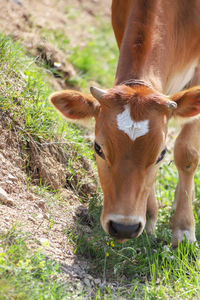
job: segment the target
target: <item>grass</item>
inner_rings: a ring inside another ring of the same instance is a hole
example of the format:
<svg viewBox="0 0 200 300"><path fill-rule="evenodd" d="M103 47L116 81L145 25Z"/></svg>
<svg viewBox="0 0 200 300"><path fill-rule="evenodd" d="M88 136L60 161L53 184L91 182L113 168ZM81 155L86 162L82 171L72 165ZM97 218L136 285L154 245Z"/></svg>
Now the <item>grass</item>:
<svg viewBox="0 0 200 300"><path fill-rule="evenodd" d="M69 39L61 29L59 30L60 29L53 30L55 29L49 29L45 27L44 26L41 30L41 37L45 40L46 40L50 43L55 45L58 48L63 51L64 51L68 48L69 44Z"/></svg>
<svg viewBox="0 0 200 300"><path fill-rule="evenodd" d="M69 153L70 149L73 156L72 165L70 161L66 161L66 167L71 173L71 169L76 169L75 166L79 163L83 156L87 157L88 159L93 160L92 142L89 140L85 141L84 137L88 132L75 124L64 121L62 117L58 115L50 104L48 98L52 90L48 80L48 75L43 65L36 64L35 58L29 56L19 43L14 43L11 38L0 34L0 84L0 113L9 115L10 121L10 130L17 130L22 149L27 149L31 144L35 144L39 147L43 144L54 144L61 147L61 144ZM86 171L82 167L82 172Z"/></svg>
<svg viewBox="0 0 200 300"><path fill-rule="evenodd" d="M86 133L83 129L74 124L65 122L55 111L49 103L48 98L52 90L48 81L48 77L42 65L35 64L35 58L29 57L19 43L14 43L11 38L5 36L0 33L0 70L1 74L0 79L0 110L3 112L8 112L15 122L19 124L19 129L25 134L26 138L31 136L36 140L51 140L56 138L61 138L66 139L77 147L81 154L86 153L91 153L87 143L83 143L83 137Z"/></svg>
<svg viewBox="0 0 200 300"><path fill-rule="evenodd" d="M66 78L66 83L72 86L77 86L83 90L88 91L89 85L95 82L103 87L108 88L112 87L114 81L115 71L117 65L117 61L118 51L112 30L109 24L105 23L105 24L98 23L100 24L98 30L92 26L87 30L92 37L89 41L85 42L83 46L79 47L70 47L70 42L69 37L67 37L64 31L60 30L56 30L45 28L41 29L41 37L51 43L55 45L66 54L66 56L71 63L74 67L77 72L75 76L71 79ZM64 75L60 74L61 78Z"/></svg>
<svg viewBox="0 0 200 300"><path fill-rule="evenodd" d="M47 260L45 256L42 253L42 249L35 252L27 247L27 243L30 243L31 238L13 227L7 232L0 235L1 244L0 245L0 299L4 300L7 299L48 299L69 299L73 296L70 290L70 284L65 281L61 275L60 266L51 260ZM77 291L76 296L78 300L81 292Z"/></svg>
<svg viewBox="0 0 200 300"><path fill-rule="evenodd" d="M172 205L177 178L177 173L173 163L169 165L165 164L159 170L156 193L160 206L156 235L149 237L144 233L137 239L130 241L123 245L118 244L104 233L101 228L99 220L102 203L101 191L99 191L90 199L88 220L80 220L73 232L66 229L66 235L74 247L74 252L83 256L90 262L90 272L95 277L100 278L103 283L94 289L94 299L200 299L200 249L198 243L189 245L185 242L181 243L177 250L173 250L170 245L171 235L170 223L172 214ZM41 65L35 64L35 59L28 56L24 49L17 43L13 43L11 38L0 35L0 101L0 108L3 113L9 113L18 126L22 139L33 139L39 143L46 142L57 142L64 139L71 143L74 147L77 159L84 155L93 162L91 142L86 142L84 138L86 131L75 125L64 122L50 106L47 99L51 89L46 71ZM59 282L59 267L52 262L45 259L41 252L33 253L26 245L26 238L20 233L11 231L1 235L0 274L0 291L1 299L19 299L61 299L66 296L77 299L77 295L74 290L70 295L67 285ZM111 31L107 25L103 25L98 33L94 30L94 39L89 41L83 48L72 48L67 54L71 62L78 71L78 75L71 82L77 84L84 89L88 88L89 81L93 80L105 87L112 87L117 58L117 52ZM194 203L196 224L196 236L200 241L200 224L198 208L200 200L200 187L199 183L200 169L198 168L195 178L196 188L196 199ZM63 32L57 33L44 29L43 34L60 48L69 43ZM68 162L68 167L73 177L75 172L73 165L74 156ZM89 226L91 230L89 234L84 226ZM71 10L71 18L75 17ZM66 13L71 9L66 8Z"/></svg>
<svg viewBox="0 0 200 300"><path fill-rule="evenodd" d="M200 295L200 248L198 243L189 245L186 241L180 244L177 250L172 249L170 242L171 240L171 227L172 205L176 183L176 170L173 163L169 165L165 164L160 168L157 180L157 197L160 204L159 215L156 233L152 237L147 236L145 232L137 239L129 241L122 245L116 242L106 235L101 228L99 220L101 209L101 201L95 197L90 203L89 213L94 219L92 227L92 234L87 234L85 230L78 225L78 229L71 235L67 234L74 244L76 251L92 261L91 266L91 273L95 276L100 274L101 279L107 283L103 289L98 291L100 299L106 295L107 299L113 299L111 295L116 295L129 299L199 299ZM198 241L200 236L200 221L196 213L196 234ZM197 188L195 208L199 207L199 201L200 195ZM198 168L195 180L198 185L200 169ZM81 225L83 220L80 220Z"/></svg>
<svg viewBox="0 0 200 300"><path fill-rule="evenodd" d="M87 43L84 47L77 47L73 48L69 57L69 61L73 64L78 71L78 74L73 80L74 83L78 83L79 86L84 89L88 87L88 82L92 81L96 82L100 85L107 88L111 88L113 84L117 60L116 59L118 52L114 38L113 34L109 25L104 24L97 30L91 28L92 33L94 38Z"/></svg>

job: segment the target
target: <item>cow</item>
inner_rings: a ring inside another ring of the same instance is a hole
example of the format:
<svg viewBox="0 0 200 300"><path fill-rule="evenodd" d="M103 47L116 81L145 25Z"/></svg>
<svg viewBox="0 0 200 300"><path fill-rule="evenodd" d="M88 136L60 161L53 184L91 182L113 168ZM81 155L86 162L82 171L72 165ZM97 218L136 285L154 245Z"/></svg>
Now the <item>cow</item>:
<svg viewBox="0 0 200 300"><path fill-rule="evenodd" d="M166 152L166 139L168 128L168 123L171 118L179 118L184 120L181 130L175 142L174 151L174 159L178 172L179 179L175 194L175 210L172 220L172 244L175 248L185 237L189 243L195 241L195 225L192 207L192 201L195 197L194 186L194 174L198 164L200 152L200 121L198 117L200 110L200 0L112 0L112 24L119 50L119 56L115 79L113 87L107 90L91 87L91 95L71 90L66 90L54 93L50 96L50 100L54 107L67 118L78 120L95 117L95 138L94 147L99 175L104 197L101 221L104 231L120 242L137 237L146 229L147 234L152 234L155 230L158 213L158 204L155 196L154 185L157 171Z"/></svg>

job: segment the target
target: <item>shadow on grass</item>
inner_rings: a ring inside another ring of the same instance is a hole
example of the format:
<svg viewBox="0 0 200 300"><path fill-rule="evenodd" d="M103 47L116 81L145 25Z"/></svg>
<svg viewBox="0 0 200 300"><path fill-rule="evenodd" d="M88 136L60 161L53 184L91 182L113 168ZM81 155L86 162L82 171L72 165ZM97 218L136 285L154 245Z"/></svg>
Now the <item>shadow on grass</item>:
<svg viewBox="0 0 200 300"><path fill-rule="evenodd" d="M99 195L94 195L90 201L88 210L81 205L76 212L76 218L73 232L66 232L68 238L73 242L75 251L78 257L80 256L86 259L89 264L89 272L93 279L99 279L99 285L93 286L92 295L100 294L102 298L105 294L110 297L113 293L119 297L134 298L132 297L148 299L151 293L156 295L156 291L159 290L158 296L166 298L176 294L176 288L175 283L178 279L183 281L178 290L176 295L181 295L182 291L187 289L191 284L196 288L195 278L200 276L200 266L199 262L200 254L200 250L198 243L189 245L186 241L182 242L177 249L173 249L170 243L171 239L171 231L168 225L163 220L158 222L156 233L150 237L144 232L139 238L128 241L124 244L120 244L104 233L100 223L100 216L102 207L99 199ZM199 224L197 224L197 231L199 231ZM188 274L191 274L191 278L188 278ZM165 288L169 286L169 291ZM192 297L193 292L189 293ZM170 221L168 216L167 221Z"/></svg>

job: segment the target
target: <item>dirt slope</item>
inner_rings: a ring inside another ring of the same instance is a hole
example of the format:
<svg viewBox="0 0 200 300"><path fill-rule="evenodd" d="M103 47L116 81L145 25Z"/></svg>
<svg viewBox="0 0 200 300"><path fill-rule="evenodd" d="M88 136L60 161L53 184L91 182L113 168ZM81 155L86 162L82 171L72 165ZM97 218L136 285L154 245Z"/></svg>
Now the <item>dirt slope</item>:
<svg viewBox="0 0 200 300"><path fill-rule="evenodd" d="M62 153L61 147L38 146L38 144L26 145L26 150L22 152L20 145L18 128L10 115L0 112L0 163L1 167L0 178L0 197L1 201L0 210L0 230L5 230L14 224L18 224L24 231L31 233L33 237L31 247L42 246L44 252L50 257L62 263L64 272L69 276L70 280L77 280L82 285L92 286L98 281L87 274L87 263L74 255L72 247L66 238L65 232L66 228L71 229L76 222L77 214L85 210L79 201L79 197L66 183L67 175L62 163L67 159ZM74 73L73 67L67 62L65 54L44 38L41 33L44 28L56 30L57 29L66 31L70 41L70 45L79 45L87 40L89 35L88 26L95 26L97 17L100 15L108 19L110 15L110 0L59 0L1 0L0 7L1 12L0 25L1 31L11 35L16 40L20 40L31 54L45 58L53 63L58 62L62 65L62 72L71 77ZM37 181L39 177L54 189L60 189L60 197L56 198L53 194L47 193L43 197ZM88 194L93 193L95 186L96 176L90 169L87 162L83 159L82 166L90 175L91 183L87 185L82 184L83 188L87 189ZM65 87L63 80L52 77L52 82L55 89ZM35 176L35 182L30 182L29 173ZM29 164L29 170L27 170L27 157L31 158ZM67 18L69 11L72 16ZM2 188L4 193L2 197Z"/></svg>
<svg viewBox="0 0 200 300"><path fill-rule="evenodd" d="M23 152L20 144L17 127L15 127L12 119L0 112L0 162L1 166L0 179L0 228L3 232L15 225L24 232L28 232L33 241L29 243L30 247L36 249L39 247L43 248L43 253L62 264L64 272L68 275L70 280L87 278L89 276L86 272L87 267L87 263L74 255L72 245L68 241L65 232L74 228L79 214L84 210L84 206L80 203L79 196L70 187L66 185L67 175L61 160L66 157L60 153L61 148L54 149L50 146L45 146L41 149L35 149L36 145L30 146L29 150L32 151L30 165L31 168L31 164L41 172L35 175L35 183L38 183L39 176L47 185L60 190L59 197L47 192L41 192L39 185L34 185L34 181L30 182L27 172L27 163L26 159L27 151ZM95 187L94 185L89 186L84 185L90 195ZM95 175L91 172L91 177L87 178L87 182L91 179L95 180ZM34 169L32 169L30 174L34 177ZM88 163L83 158L83 166ZM9 130L11 125L14 130Z"/></svg>

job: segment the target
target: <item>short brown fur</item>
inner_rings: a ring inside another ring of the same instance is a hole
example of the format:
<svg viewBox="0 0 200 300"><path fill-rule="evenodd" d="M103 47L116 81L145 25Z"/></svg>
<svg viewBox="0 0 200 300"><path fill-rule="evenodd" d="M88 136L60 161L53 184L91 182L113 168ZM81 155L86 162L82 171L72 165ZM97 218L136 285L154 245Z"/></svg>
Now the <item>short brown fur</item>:
<svg viewBox="0 0 200 300"><path fill-rule="evenodd" d="M186 237L189 242L195 241L195 225L191 202L194 198L194 174L200 157L200 119L194 119L200 112L200 0L188 0L112 0L112 24L120 52L114 87L104 92L98 91L96 98L74 91L64 91L53 94L50 99L53 105L66 117L76 119L94 117L96 122L95 130L97 166L104 195L104 201L101 222L105 231L123 242L128 238L139 236L145 227L149 235L155 229L158 212L158 207L155 196L154 184L160 159L164 152L168 123L169 119L173 117L181 117L191 121L184 125L175 143L174 156L179 175L179 180L175 197L175 210L172 227L172 243L175 247ZM135 137L129 136L126 130L126 125L122 130L119 118L124 111L131 120L126 124L130 130L139 130L140 134Z"/></svg>

